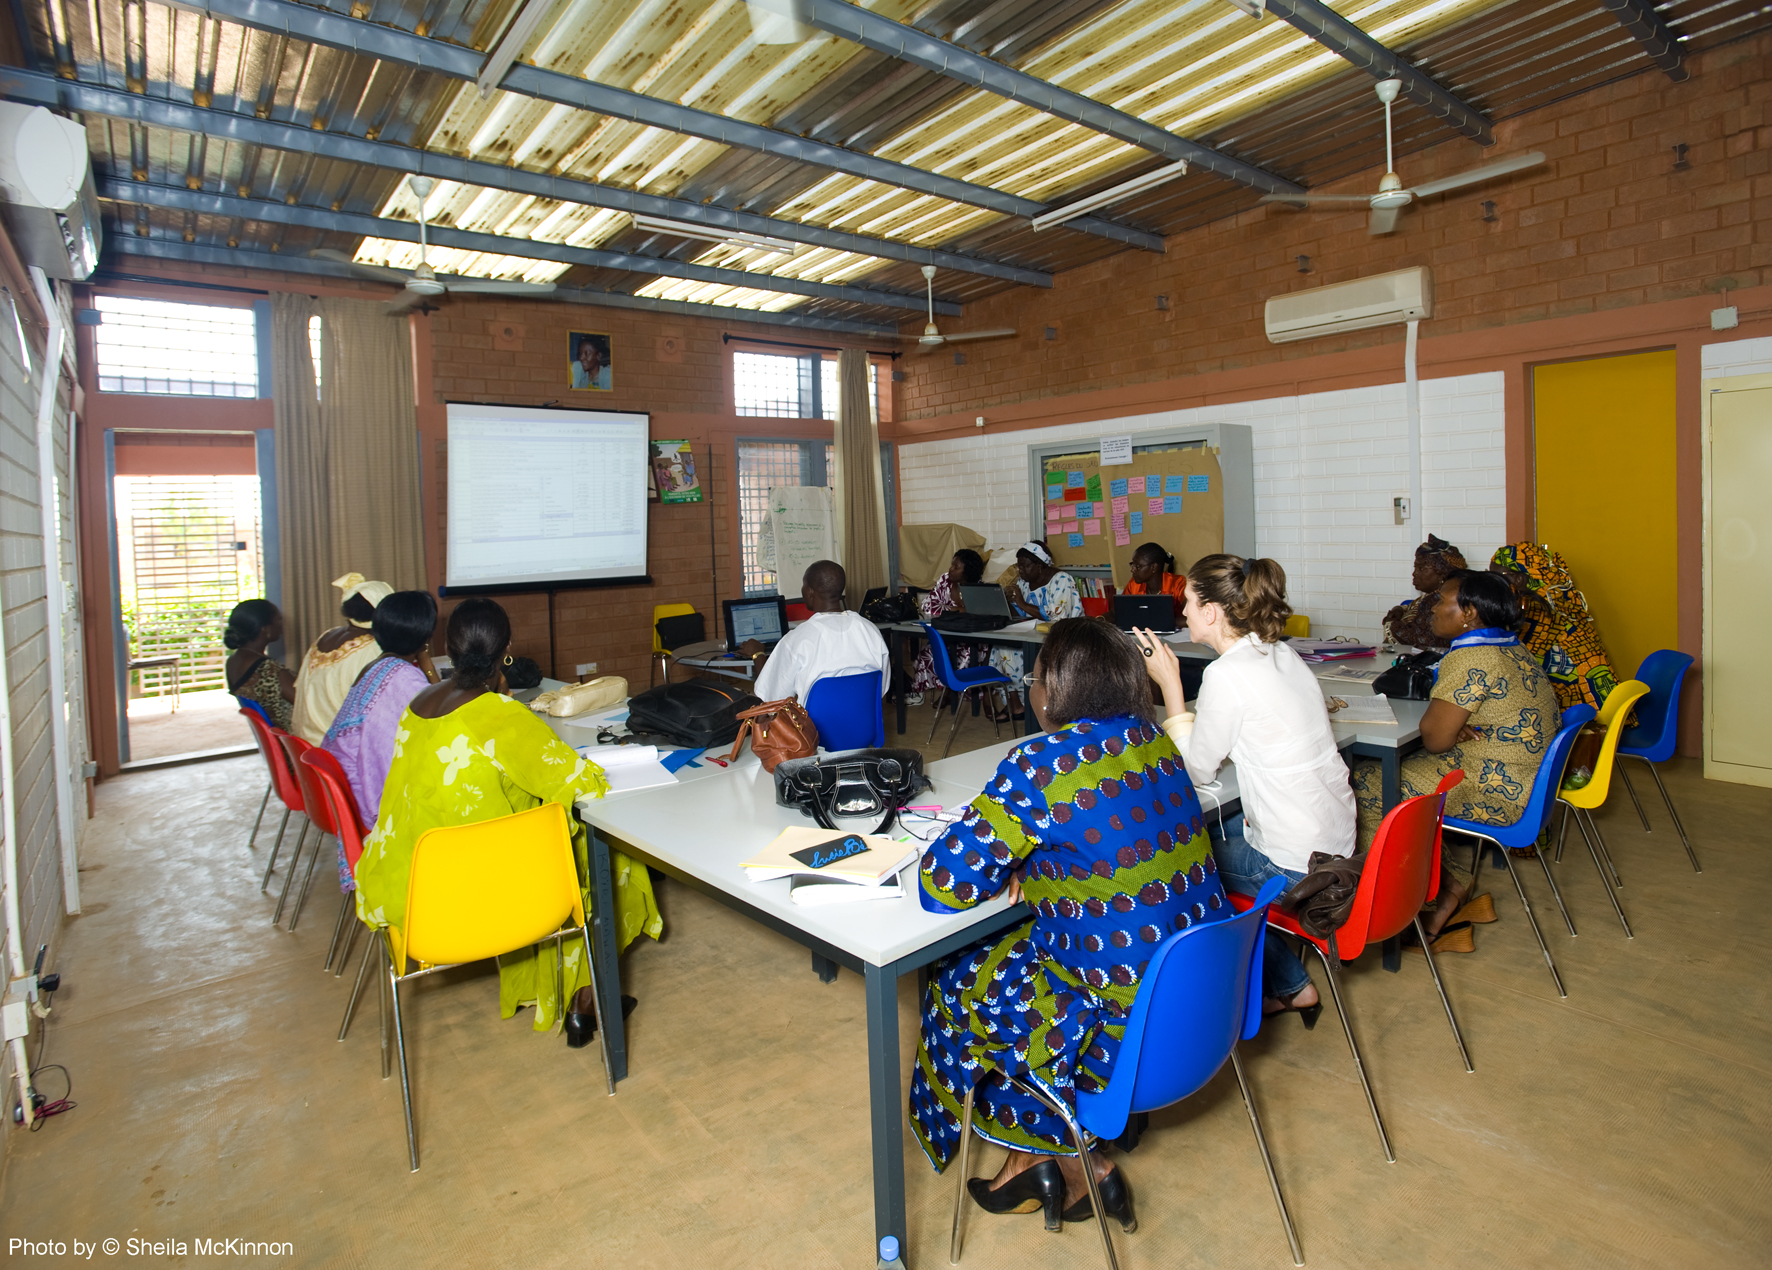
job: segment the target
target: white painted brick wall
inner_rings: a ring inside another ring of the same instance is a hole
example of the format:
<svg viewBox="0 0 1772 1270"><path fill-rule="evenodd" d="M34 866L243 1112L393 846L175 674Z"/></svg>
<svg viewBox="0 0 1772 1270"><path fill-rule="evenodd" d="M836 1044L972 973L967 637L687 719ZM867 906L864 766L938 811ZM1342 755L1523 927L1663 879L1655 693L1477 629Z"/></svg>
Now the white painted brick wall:
<svg viewBox="0 0 1772 1270"><path fill-rule="evenodd" d="M1392 524L1391 498L1408 490L1404 389L1400 384L1149 414L1057 427L900 445L899 460L904 524L958 521L985 535L992 550L1012 549L1025 539L1029 522L1026 446L1218 422L1248 425L1254 440L1257 550L1285 567L1293 607L1312 618L1314 633L1376 637L1383 612L1406 596L1414 549L1430 530L1459 545L1476 568L1505 540L1504 375L1493 373L1422 381L1423 503L1416 519L1403 527Z"/></svg>
<svg viewBox="0 0 1772 1270"><path fill-rule="evenodd" d="M1702 378L1715 378L1772 373L1772 337L1718 342L1704 345L1701 351Z"/></svg>

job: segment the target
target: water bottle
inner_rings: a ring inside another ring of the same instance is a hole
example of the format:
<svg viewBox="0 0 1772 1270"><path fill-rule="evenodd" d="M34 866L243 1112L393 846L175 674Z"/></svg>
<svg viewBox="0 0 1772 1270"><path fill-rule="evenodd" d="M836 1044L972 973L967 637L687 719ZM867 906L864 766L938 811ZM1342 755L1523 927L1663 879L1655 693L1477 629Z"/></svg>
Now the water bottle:
<svg viewBox="0 0 1772 1270"><path fill-rule="evenodd" d="M879 1246L878 1270L906 1270L905 1265L900 1256L899 1240L893 1236L886 1236L881 1238Z"/></svg>

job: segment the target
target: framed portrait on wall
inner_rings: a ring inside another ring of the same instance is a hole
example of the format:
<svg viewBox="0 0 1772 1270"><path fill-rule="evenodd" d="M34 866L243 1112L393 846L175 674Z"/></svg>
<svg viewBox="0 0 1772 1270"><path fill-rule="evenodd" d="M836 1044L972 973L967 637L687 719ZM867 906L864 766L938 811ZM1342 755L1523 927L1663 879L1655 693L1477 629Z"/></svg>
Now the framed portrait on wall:
<svg viewBox="0 0 1772 1270"><path fill-rule="evenodd" d="M611 353L611 337L606 333L575 332L569 332L569 388L576 390L613 391L613 380Z"/></svg>

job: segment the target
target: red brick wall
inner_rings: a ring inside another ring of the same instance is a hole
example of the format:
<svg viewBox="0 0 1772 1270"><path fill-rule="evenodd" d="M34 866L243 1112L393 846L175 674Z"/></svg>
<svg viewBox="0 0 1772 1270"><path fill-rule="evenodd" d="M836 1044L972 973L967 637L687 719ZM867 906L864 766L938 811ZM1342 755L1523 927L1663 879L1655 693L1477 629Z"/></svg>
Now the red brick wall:
<svg viewBox="0 0 1772 1270"><path fill-rule="evenodd" d="M1437 289L1435 317L1423 327L1424 338L1584 314L1772 282L1772 36L1764 35L1693 58L1693 79L1677 85L1658 72L1645 73L1496 126L1497 144L1488 150L1458 138L1398 161L1405 182L1431 179L1534 148L1548 156L1544 167L1427 200L1405 211L1395 234L1369 236L1365 210L1302 212L1270 205L1170 239L1165 256L1130 250L1058 276L1051 290L1017 289L969 306L955 329L1016 326L1019 338L968 346L964 367L943 356L909 360L907 381L898 386L900 418L914 419L1402 342L1401 327L1275 347L1264 337L1262 304L1268 296L1400 268L1431 265ZM1376 187L1377 170L1326 188L1329 193L1365 193ZM1674 171L1674 145L1687 144L1689 169ZM1481 219L1484 199L1496 203L1494 223ZM1310 274L1297 273L1298 255L1310 257Z"/></svg>

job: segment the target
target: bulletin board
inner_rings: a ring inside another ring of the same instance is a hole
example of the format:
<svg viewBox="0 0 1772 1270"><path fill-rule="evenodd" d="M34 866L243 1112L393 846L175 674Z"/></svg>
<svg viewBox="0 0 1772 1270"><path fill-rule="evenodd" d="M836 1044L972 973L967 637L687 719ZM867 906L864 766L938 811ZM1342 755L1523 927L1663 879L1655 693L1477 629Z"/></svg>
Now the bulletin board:
<svg viewBox="0 0 1772 1270"><path fill-rule="evenodd" d="M1101 465L1099 442L1030 447L1031 496L1036 535L1045 539L1059 568L1110 571L1116 587L1129 581L1131 556L1142 543L1156 541L1176 557L1176 570L1181 573L1202 556L1228 550L1241 555L1253 555L1253 480L1249 429L1235 425L1214 425L1210 433L1133 435L1132 463Z"/></svg>

